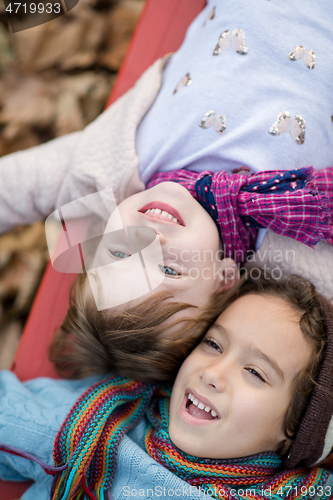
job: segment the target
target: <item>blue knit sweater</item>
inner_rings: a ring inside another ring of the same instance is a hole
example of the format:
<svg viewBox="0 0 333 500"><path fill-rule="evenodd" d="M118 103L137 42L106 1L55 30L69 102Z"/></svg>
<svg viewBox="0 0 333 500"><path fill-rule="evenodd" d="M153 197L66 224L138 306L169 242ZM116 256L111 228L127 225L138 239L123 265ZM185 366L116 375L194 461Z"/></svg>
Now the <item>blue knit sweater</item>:
<svg viewBox="0 0 333 500"><path fill-rule="evenodd" d="M56 380L41 378L21 383L11 371L1 371L0 376L0 443L14 446L32 454L42 461L53 465L53 443L59 428L78 397L91 385L99 381L101 377L91 377L85 380L75 381ZM155 461L144 451L143 436L147 422L143 419L138 426L126 435L121 441L118 454L117 470L111 494L113 500L140 498L209 498L209 497L177 477ZM16 481L32 480L36 482L22 495L22 500L48 500L52 479L37 463L0 451L0 479Z"/></svg>
<svg viewBox="0 0 333 500"><path fill-rule="evenodd" d="M0 370L0 443L18 448L33 455L43 462L53 465L53 443L59 428L78 397L89 387L104 377L96 376L78 381L54 380L46 378L35 379L24 383L20 382L12 372ZM212 498L195 487L186 483L152 459L144 450L143 437L147 422L143 418L140 423L122 439L119 447L116 473L111 492L113 500L152 498L185 499L183 498L204 499ZM48 500L52 478L35 462L0 451L0 479L15 481L33 480L34 484L22 495L22 500ZM333 491L333 474L325 485ZM317 496L312 499L317 500Z"/></svg>

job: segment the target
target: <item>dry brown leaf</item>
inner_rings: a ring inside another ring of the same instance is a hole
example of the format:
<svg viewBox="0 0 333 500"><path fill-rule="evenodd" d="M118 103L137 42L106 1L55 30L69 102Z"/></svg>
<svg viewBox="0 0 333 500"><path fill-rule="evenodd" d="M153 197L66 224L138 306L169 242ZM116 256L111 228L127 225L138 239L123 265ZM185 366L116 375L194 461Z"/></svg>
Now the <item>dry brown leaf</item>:
<svg viewBox="0 0 333 500"><path fill-rule="evenodd" d="M8 32L1 23L0 26L0 72L6 70L14 61L16 56L12 46L11 39Z"/></svg>
<svg viewBox="0 0 333 500"><path fill-rule="evenodd" d="M9 263L0 275L0 301L7 301L11 299L12 303L11 310L17 314L22 314L27 312L30 307L45 265L44 255L37 250L27 252L21 252L13 256Z"/></svg>
<svg viewBox="0 0 333 500"><path fill-rule="evenodd" d="M63 77L61 80L61 87L62 91L67 90L72 92L76 94L79 99L89 94L91 90L104 80L103 76L90 71L90 72L85 71L83 74Z"/></svg>
<svg viewBox="0 0 333 500"><path fill-rule="evenodd" d="M78 67L87 67L95 62L97 56L96 52L104 38L106 19L104 15L96 12L88 6L80 2L67 16L56 19L50 22L50 28L47 35L35 53L34 61L30 61L30 67L38 71L42 71L55 66L59 66L66 70ZM90 54L89 59L88 57L76 59L81 54Z"/></svg>
<svg viewBox="0 0 333 500"><path fill-rule="evenodd" d="M22 332L22 321L15 320L1 325L0 344L0 370L10 369L15 357L16 352L18 347Z"/></svg>
<svg viewBox="0 0 333 500"><path fill-rule="evenodd" d="M126 0L110 11L108 15L107 24L107 37L105 43L105 48L99 58L99 63L114 71L118 70L126 53L127 48L140 14L144 5L144 1L132 0Z"/></svg>
<svg viewBox="0 0 333 500"><path fill-rule="evenodd" d="M44 225L42 221L28 226L19 226L9 233L0 236L0 301L11 299L12 303L12 309L20 313L26 312L30 306L40 278L48 258L45 252L46 244Z"/></svg>
<svg viewBox="0 0 333 500"><path fill-rule="evenodd" d="M61 64L61 69L65 71L69 71L75 69L83 69L91 67L96 61L97 57L96 52L92 50L93 51L81 52L73 55L65 59Z"/></svg>
<svg viewBox="0 0 333 500"><path fill-rule="evenodd" d="M39 51L44 44L44 40L48 37L48 30L43 27L38 26L38 27L29 29L29 30L18 32L12 38L12 42L18 59L19 67L25 70L33 70L34 64L35 59Z"/></svg>
<svg viewBox="0 0 333 500"><path fill-rule="evenodd" d="M24 78L15 72L11 72L7 74L8 85L5 94L5 101L2 109L0 113L0 123L12 123L29 125L33 127L42 128L49 125L52 120L54 113L54 106L52 100L48 94L48 89L44 82L41 78L33 76L28 76Z"/></svg>
<svg viewBox="0 0 333 500"><path fill-rule="evenodd" d="M98 62L104 67L109 69L113 71L118 71L126 54L129 42L128 40L119 42L113 47L109 49L104 51L100 56Z"/></svg>
<svg viewBox="0 0 333 500"><path fill-rule="evenodd" d="M37 250L24 255L25 259L24 260L25 273L24 280L22 279L13 304L13 310L20 314L27 313L32 304L34 296L38 287L39 282L42 276L46 263L44 258L44 254L42 254Z"/></svg>
<svg viewBox="0 0 333 500"><path fill-rule="evenodd" d="M85 122L85 126L93 120L102 112L104 108L111 91L113 85L115 80L115 75L100 74L96 76L95 81L81 98L80 100L83 112Z"/></svg>
<svg viewBox="0 0 333 500"><path fill-rule="evenodd" d="M97 50L104 39L106 35L106 31L107 17L104 12L99 13L91 9L82 9L77 11L77 15L76 19L82 23L84 27L84 36L81 42L80 51Z"/></svg>
<svg viewBox="0 0 333 500"><path fill-rule="evenodd" d="M69 23L57 31L51 32L45 40L43 46L41 46L39 52L36 56L33 66L35 70L40 71L50 68L62 62L67 57L74 55L79 50L84 28L81 22L78 21L68 22Z"/></svg>
<svg viewBox="0 0 333 500"><path fill-rule="evenodd" d="M9 128L8 135L13 137L13 139L6 139L4 135L7 135L6 128L8 127L3 127L1 134L0 141L0 156L12 153L18 151L27 149L35 146L40 144L40 140L39 136L26 125L21 125L9 124L8 126Z"/></svg>
<svg viewBox="0 0 333 500"><path fill-rule="evenodd" d="M46 245L45 227L43 222L37 222L28 226L17 226L10 232L0 235L0 256L4 251L8 251L12 254L22 251L27 251L36 249L43 250Z"/></svg>
<svg viewBox="0 0 333 500"><path fill-rule="evenodd" d="M22 286L24 286L24 281L28 272L27 265L27 258L26 256L30 253L24 254L19 255L15 254L11 257L9 264L7 264L6 268L2 270L0 277L0 300L4 301L6 299L10 298L15 297Z"/></svg>
<svg viewBox="0 0 333 500"><path fill-rule="evenodd" d="M10 153L10 152L14 152L11 149L10 144L6 140L1 137L1 132L0 135L0 156L3 156Z"/></svg>
<svg viewBox="0 0 333 500"><path fill-rule="evenodd" d="M80 130L98 116L104 108L106 101L111 89L114 77L105 74L97 74L93 72L86 72L81 75L63 77L59 82L60 91L56 103L55 130L57 137L73 131Z"/></svg>

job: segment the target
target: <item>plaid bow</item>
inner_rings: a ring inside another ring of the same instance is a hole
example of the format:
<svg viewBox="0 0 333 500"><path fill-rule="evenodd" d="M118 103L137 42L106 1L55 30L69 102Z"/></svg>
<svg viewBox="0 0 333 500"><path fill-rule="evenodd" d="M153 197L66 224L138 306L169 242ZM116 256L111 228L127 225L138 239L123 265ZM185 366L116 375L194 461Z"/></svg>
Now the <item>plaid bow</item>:
<svg viewBox="0 0 333 500"><path fill-rule="evenodd" d="M237 262L244 262L249 251L254 249L258 228L268 228L278 234L290 237L312 247L325 238L328 242L333 243L333 228L329 209L333 207L333 168L316 171L311 167L285 171L265 171L250 175L227 174L223 171L215 173L205 171L200 173L184 170L156 173L146 187L149 188L161 182L170 181L177 182L184 186L212 217L216 224L223 242L225 256L233 258Z"/></svg>

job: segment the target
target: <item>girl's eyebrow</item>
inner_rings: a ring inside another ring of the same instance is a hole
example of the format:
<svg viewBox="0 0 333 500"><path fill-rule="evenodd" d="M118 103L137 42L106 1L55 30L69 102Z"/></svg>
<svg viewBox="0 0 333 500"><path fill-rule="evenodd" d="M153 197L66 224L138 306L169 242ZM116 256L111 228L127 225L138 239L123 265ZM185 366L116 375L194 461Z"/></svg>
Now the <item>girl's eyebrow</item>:
<svg viewBox="0 0 333 500"><path fill-rule="evenodd" d="M283 372L276 361L267 355L257 347L250 344L246 344L245 349L249 351L257 357L268 363L277 374L282 382L285 380ZM215 323L211 328L216 330L228 339L230 339L230 334L227 329L226 329L221 325Z"/></svg>
<svg viewBox="0 0 333 500"><path fill-rule="evenodd" d="M254 346L248 345L248 348L253 354L267 362L273 369L277 374L282 382L284 382L284 374L282 370L279 366L276 361L268 356L258 348Z"/></svg>

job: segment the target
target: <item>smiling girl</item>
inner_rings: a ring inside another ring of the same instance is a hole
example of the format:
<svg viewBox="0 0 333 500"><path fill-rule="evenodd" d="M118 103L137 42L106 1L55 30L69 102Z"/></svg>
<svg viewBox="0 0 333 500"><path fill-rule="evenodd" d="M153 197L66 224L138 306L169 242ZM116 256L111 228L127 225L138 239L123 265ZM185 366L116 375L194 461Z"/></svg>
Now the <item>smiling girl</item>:
<svg viewBox="0 0 333 500"><path fill-rule="evenodd" d="M110 378L94 385L80 397L66 418L56 438L54 448L55 468L41 464L56 477L52 487L52 498L60 499L77 498L82 494L85 499L125 498L129 496L149 498L153 490L164 492L160 496L198 498L204 493L222 499L268 498L275 499L287 498L298 499L317 495L327 500L332 497L332 484L328 470L313 465L329 456L332 448L333 386L332 380L333 306L317 294L313 286L296 275L286 280L276 281L272 279L246 283L181 366L172 389L122 378ZM55 435L54 424L61 419L70 400L74 400L92 380L77 382L53 381L46 379L34 380L24 385L18 382L13 374L5 372L0 374L2 388L2 407L0 432L1 449L26 457L26 452L38 449L39 460L50 460L50 451ZM16 456L10 459L6 453L1 453L0 475L7 478L29 477L37 481L25 499L42 500L52 481L38 473L33 463ZM16 448L18 427L21 452Z"/></svg>
<svg viewBox="0 0 333 500"><path fill-rule="evenodd" d="M180 364L201 336L213 322L221 309L221 305L232 293L239 280L238 270L234 261L223 256L219 232L212 218L182 185L166 182L132 196L123 201L112 214L91 262L85 261L86 275L78 275L68 314L51 347L51 358L62 375L80 377L102 372L113 371L123 375L150 381L172 380Z"/></svg>
<svg viewBox="0 0 333 500"><path fill-rule="evenodd" d="M314 345L300 327L300 315L293 305L283 299L265 294L247 294L236 300L224 311L206 334L203 340L184 362L178 374L173 390L170 405L170 439L181 449L192 455L215 459L240 457L262 452L287 450L290 444L290 430L285 428L286 415L292 399L293 384L303 370L307 371L315 351Z"/></svg>
<svg viewBox="0 0 333 500"><path fill-rule="evenodd" d="M222 293L237 281L237 274L234 269L235 263L231 258L223 258L222 244L214 221L185 188L178 184L170 182L164 182L148 190L132 196L123 201L113 213L108 221L106 229L91 266L99 283L99 310L118 305L117 296L123 297L123 303L127 303L138 297L147 297L153 292L165 292L172 293L175 299L181 302L190 304L197 310L204 307L211 293ZM119 217L125 230L117 230ZM144 269L140 260L144 260Z"/></svg>

